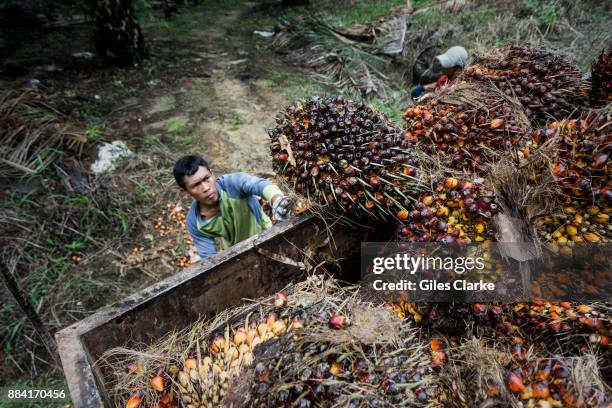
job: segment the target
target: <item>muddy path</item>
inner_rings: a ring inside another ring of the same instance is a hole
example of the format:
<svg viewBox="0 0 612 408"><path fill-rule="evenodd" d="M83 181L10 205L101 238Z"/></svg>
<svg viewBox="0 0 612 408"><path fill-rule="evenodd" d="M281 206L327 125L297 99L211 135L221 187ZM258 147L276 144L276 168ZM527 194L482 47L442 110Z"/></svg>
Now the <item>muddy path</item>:
<svg viewBox="0 0 612 408"><path fill-rule="evenodd" d="M218 173L241 171L256 173L271 173L266 130L274 124L274 117L287 101L286 94L275 87L267 77L272 72L262 69L262 53L252 49L252 33L239 29L234 31L230 42L224 33L241 24L244 14L250 12L248 4L240 8L230 9L220 13L213 24L194 31L195 37L188 45L191 54L180 62L188 70L196 66L201 75L186 75L158 89L154 88L139 96L142 132L145 140L160 140L179 147L180 152L186 154L192 153L203 154ZM271 50L265 53L265 66L280 64ZM190 18L198 18L198 12Z"/></svg>

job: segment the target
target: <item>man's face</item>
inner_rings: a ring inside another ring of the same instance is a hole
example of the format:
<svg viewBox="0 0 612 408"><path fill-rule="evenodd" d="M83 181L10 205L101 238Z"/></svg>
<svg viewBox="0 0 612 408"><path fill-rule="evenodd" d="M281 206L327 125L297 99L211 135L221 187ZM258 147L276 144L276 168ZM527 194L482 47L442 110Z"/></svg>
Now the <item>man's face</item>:
<svg viewBox="0 0 612 408"><path fill-rule="evenodd" d="M188 193L198 202L206 206L213 206L217 204L219 196L218 191L215 184L216 178L212 172L201 165L196 172L190 176L184 176L185 188Z"/></svg>

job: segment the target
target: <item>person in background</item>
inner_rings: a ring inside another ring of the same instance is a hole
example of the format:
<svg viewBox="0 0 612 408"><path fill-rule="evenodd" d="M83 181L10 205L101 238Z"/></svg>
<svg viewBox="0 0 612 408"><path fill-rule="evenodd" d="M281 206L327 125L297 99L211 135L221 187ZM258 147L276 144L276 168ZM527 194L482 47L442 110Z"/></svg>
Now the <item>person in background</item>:
<svg viewBox="0 0 612 408"><path fill-rule="evenodd" d="M433 61L432 71L440 73L436 81L425 85L420 84L413 88L411 95L413 99L417 99L424 93L434 91L455 79L465 66L467 62L468 56L467 52L462 46L453 46L444 53L435 57Z"/></svg>
<svg viewBox="0 0 612 408"><path fill-rule="evenodd" d="M279 221L286 220L289 216L290 203L279 188L268 180L243 173L230 173L217 177L210 169L208 162L200 155L191 155L180 158L174 166L173 174L178 185L194 199L186 218L186 226L201 258L208 258L218 252L214 237L221 237L225 248L233 245L270 228L273 224L260 206L257 196L262 197L271 204L273 218Z"/></svg>

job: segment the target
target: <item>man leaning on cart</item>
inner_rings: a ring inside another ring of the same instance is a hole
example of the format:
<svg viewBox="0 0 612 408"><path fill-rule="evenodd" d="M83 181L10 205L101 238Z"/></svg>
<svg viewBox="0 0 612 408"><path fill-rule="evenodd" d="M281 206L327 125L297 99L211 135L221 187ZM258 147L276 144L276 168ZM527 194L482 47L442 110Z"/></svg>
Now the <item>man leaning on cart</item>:
<svg viewBox="0 0 612 408"><path fill-rule="evenodd" d="M217 177L210 169L208 162L199 155L184 156L176 162L173 172L177 184L191 196L194 200L186 218L186 225L201 258L207 258L218 252L215 237L221 237L225 248L233 245L272 227L272 222L262 209L257 196L261 197L271 204L273 218L279 221L288 219L290 203L279 188L268 180L243 173L230 173Z"/></svg>

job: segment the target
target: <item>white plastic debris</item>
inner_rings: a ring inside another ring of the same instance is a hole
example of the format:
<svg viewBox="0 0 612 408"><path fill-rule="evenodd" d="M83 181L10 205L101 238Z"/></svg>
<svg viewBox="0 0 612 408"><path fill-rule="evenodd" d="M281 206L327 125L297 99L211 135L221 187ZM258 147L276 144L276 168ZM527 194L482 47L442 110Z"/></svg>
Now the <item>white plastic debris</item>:
<svg viewBox="0 0 612 408"><path fill-rule="evenodd" d="M274 32L262 31L257 30L253 31L253 34L261 36L265 38L268 38L274 36L275 33Z"/></svg>
<svg viewBox="0 0 612 408"><path fill-rule="evenodd" d="M99 148L98 155L98 159L91 165L91 169L95 174L99 174L114 169L119 161L133 155L133 152L131 152L123 141L114 141L111 143L105 143Z"/></svg>
<svg viewBox="0 0 612 408"><path fill-rule="evenodd" d="M91 52L77 52L72 54L72 57L76 59L86 60L90 61L94 59L95 58L95 54Z"/></svg>

